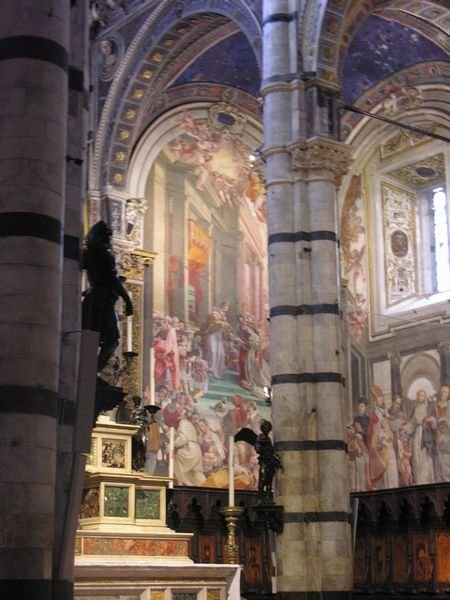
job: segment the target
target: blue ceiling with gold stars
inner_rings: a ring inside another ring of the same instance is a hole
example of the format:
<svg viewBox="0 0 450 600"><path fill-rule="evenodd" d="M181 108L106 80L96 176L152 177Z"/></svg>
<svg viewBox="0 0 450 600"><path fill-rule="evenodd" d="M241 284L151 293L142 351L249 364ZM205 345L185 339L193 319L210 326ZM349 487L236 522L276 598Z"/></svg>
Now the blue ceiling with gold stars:
<svg viewBox="0 0 450 600"><path fill-rule="evenodd" d="M255 96L259 95L260 81L260 75L255 56L251 47L244 34L238 32L214 45L201 55L193 64L186 68L174 84L175 85L197 82L219 83L241 89Z"/></svg>
<svg viewBox="0 0 450 600"><path fill-rule="evenodd" d="M425 37L410 28L374 15L370 15L359 28L349 46L345 60L343 72L343 98L346 103L352 103L367 89L398 71L418 63L437 60L449 60L448 55L438 46Z"/></svg>
<svg viewBox="0 0 450 600"><path fill-rule="evenodd" d="M445 51L424 36L410 28L393 21L370 14L360 26L348 48L343 69L343 85L342 96L346 103L353 103L369 88L395 73L418 63L439 60L450 60ZM244 34L238 32L209 48L191 65L187 67L173 85L177 85L196 82L218 83L236 87L255 96L259 96L260 74L254 53Z"/></svg>

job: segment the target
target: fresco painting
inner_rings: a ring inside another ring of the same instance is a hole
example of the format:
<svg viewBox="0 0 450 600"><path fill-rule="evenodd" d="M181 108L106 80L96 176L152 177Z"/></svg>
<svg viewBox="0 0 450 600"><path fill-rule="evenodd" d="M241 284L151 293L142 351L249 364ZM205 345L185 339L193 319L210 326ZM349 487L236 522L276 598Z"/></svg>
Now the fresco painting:
<svg viewBox="0 0 450 600"><path fill-rule="evenodd" d="M409 388L407 396L385 394L381 385L373 384L369 390L369 403L363 397L356 408L353 420L348 426L348 450L351 486L352 491L365 491L450 481L450 397L448 385L440 385L436 391L423 386L423 378L418 378Z"/></svg>
<svg viewBox="0 0 450 600"><path fill-rule="evenodd" d="M363 223L363 199L361 177L354 175L350 181L342 209L341 230L341 262L343 275L347 292L346 296L347 302L346 308L348 332L356 342L361 342L366 335L367 329L367 277L366 254L366 229Z"/></svg>
<svg viewBox="0 0 450 600"><path fill-rule="evenodd" d="M157 415L160 426L162 443L157 458L156 474L166 472L170 433L173 427L174 451L174 475L176 484L225 488L229 486L228 467L229 438L243 427L248 427L258 433L261 419L270 419L269 393L270 387L267 269L267 233L264 186L252 160L251 150L241 139L242 125L239 118L224 109L208 120L197 119L186 111L180 118L177 136L168 143L165 152L175 170L178 166L194 190L197 214L188 208L182 220L176 215L167 219L167 241L165 247L165 290L159 305L153 305L153 351L154 401L161 409ZM256 489L258 476L257 456L252 446L241 440L235 444L234 471L236 489ZM185 239L184 255L174 240ZM212 232L213 226L220 229L218 235ZM231 253L224 257L221 248Z"/></svg>

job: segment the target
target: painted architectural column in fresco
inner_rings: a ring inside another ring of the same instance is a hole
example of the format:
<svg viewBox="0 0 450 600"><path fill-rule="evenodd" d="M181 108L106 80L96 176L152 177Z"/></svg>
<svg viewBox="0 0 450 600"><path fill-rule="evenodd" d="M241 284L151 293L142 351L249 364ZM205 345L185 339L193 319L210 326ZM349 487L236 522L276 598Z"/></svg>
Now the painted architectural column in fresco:
<svg viewBox="0 0 450 600"><path fill-rule="evenodd" d="M399 352L394 352L389 354L389 358L391 367L391 388L392 398L398 396L402 397L401 367L401 356Z"/></svg>
<svg viewBox="0 0 450 600"><path fill-rule="evenodd" d="M269 244L269 273L274 434L276 447L282 458L284 472L279 474L276 493L277 501L284 506L284 529L277 542L278 594L282 600L300 599L304 597L349 598L352 587L352 566L349 515L348 469L345 448L343 382L341 363L336 186L349 163L346 147L332 139L335 131L326 121L330 113L323 110L323 92L317 88L306 90L303 82L295 80L296 47L295 28L296 13L290 13L291 3L267 0L264 4L264 72L263 80L266 175L267 185ZM311 139L305 139L305 131L310 131Z"/></svg>
<svg viewBox="0 0 450 600"><path fill-rule="evenodd" d="M214 288L212 291L212 302L218 305L225 301L230 302L232 298L238 297L237 287L238 283L235 266L239 261L239 250L241 239L241 235L239 231L225 234L218 229L214 229L214 234L212 235L214 246L214 265L211 265L212 275L214 282Z"/></svg>
<svg viewBox="0 0 450 600"><path fill-rule="evenodd" d="M149 208L145 216L144 225L144 247L149 248L159 256L164 256L166 251L167 238L166 215L166 192L167 172L164 165L157 161L152 168L152 176L149 181L147 188ZM156 260L153 269L153 309L162 313L165 312L166 302L166 266L164 260Z"/></svg>
<svg viewBox="0 0 450 600"><path fill-rule="evenodd" d="M189 229L188 216L189 212L188 199L185 193L185 179L183 173L171 168L168 172L167 186L168 206L168 244L169 258L168 306L167 313L171 316L177 315L184 320L188 320L188 278L187 278L189 254Z"/></svg>
<svg viewBox="0 0 450 600"><path fill-rule="evenodd" d="M440 359L441 370L440 385L450 385L450 344L445 342L440 342L437 347L439 353Z"/></svg>
<svg viewBox="0 0 450 600"><path fill-rule="evenodd" d="M57 439L57 417L60 411L58 392L60 358L63 258L64 202L67 148L66 137L69 80L68 76L69 54L70 2L52 3L51 11L47 0L26 0L18 4L10 2L3 12L0 28L2 54L0 64L3 100L0 104L0 120L8 126L2 129L2 160L0 168L2 182L0 271L2 308L0 363L0 426L2 477L0 509L3 529L0 553L0 596L45 600L65 597L64 582L60 586L52 569L56 545L54 524Z"/></svg>

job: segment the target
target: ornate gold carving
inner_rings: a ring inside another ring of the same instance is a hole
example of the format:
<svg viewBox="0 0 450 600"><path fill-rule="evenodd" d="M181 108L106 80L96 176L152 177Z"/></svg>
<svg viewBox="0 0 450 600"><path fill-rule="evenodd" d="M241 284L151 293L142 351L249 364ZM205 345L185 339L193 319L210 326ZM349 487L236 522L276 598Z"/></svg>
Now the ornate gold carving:
<svg viewBox="0 0 450 600"><path fill-rule="evenodd" d="M128 279L139 281L144 281L145 268L149 267L155 261L156 253L149 252L144 250L136 249L131 252L124 250L116 249L116 258L121 272Z"/></svg>
<svg viewBox="0 0 450 600"><path fill-rule="evenodd" d="M421 133L402 130L397 132L384 143L380 147L381 158L383 159L410 147L425 141L428 139L426 135ZM436 128L430 123L421 123L419 127L430 131L432 131Z"/></svg>
<svg viewBox="0 0 450 600"><path fill-rule="evenodd" d="M344 144L324 138L316 138L310 141L302 141L290 147L293 171L332 171L337 185L339 185L341 179L347 172L352 161L350 154L350 148Z"/></svg>
<svg viewBox="0 0 450 600"><path fill-rule="evenodd" d="M143 78L148 80L152 78L154 73L150 70L149 69L145 69L142 73L142 76Z"/></svg>
<svg viewBox="0 0 450 600"><path fill-rule="evenodd" d="M244 509L240 506L225 506L220 509L220 512L224 515L227 526L227 537L224 550L225 550L224 562L228 564L234 564L239 563L239 546L237 540L237 523Z"/></svg>
<svg viewBox="0 0 450 600"><path fill-rule="evenodd" d="M115 160L119 162L123 162L125 160L126 156L126 155L123 151L119 151L115 153Z"/></svg>
<svg viewBox="0 0 450 600"><path fill-rule="evenodd" d="M142 395L141 368L142 356L140 356L142 327L142 294L143 286L140 284L127 285L127 290L131 292L133 305L131 350L134 355L128 357L129 352L124 352L128 346L128 340L124 334L124 329L126 329L126 320L122 320L122 350L125 360L125 367L123 371L121 384L127 394L130 398L134 395Z"/></svg>
<svg viewBox="0 0 450 600"><path fill-rule="evenodd" d="M329 19L326 25L326 31L333 34L337 33L337 32L339 28L339 22L335 19Z"/></svg>
<svg viewBox="0 0 450 600"><path fill-rule="evenodd" d="M131 120L133 120L134 119L136 115L136 111L132 109L128 109L125 114L126 119Z"/></svg>
<svg viewBox="0 0 450 600"><path fill-rule="evenodd" d="M121 140L125 140L129 138L130 134L129 130L125 129L120 129L119 133L119 137Z"/></svg>
<svg viewBox="0 0 450 600"><path fill-rule="evenodd" d="M395 187L383 181L382 186L383 212L383 223L385 258L386 296L387 304L391 305L417 294L417 287L415 243L415 195L403 189Z"/></svg>
<svg viewBox="0 0 450 600"><path fill-rule="evenodd" d="M122 182L123 178L123 175L120 173L114 173L113 177L113 181L116 183L118 183Z"/></svg>
<svg viewBox="0 0 450 600"><path fill-rule="evenodd" d="M141 283L131 283L126 282L126 287L132 298L133 308L133 316L126 318L125 313L119 314L120 346L105 368L102 372L102 378L111 385L122 387L129 398L134 395L142 395L141 378L141 371L140 366L142 359L140 355L142 329L141 331L142 315L142 291L143 287ZM128 322L127 318L131 319L131 343L130 345L128 337L129 331Z"/></svg>
<svg viewBox="0 0 450 600"><path fill-rule="evenodd" d="M129 198L126 202L125 210L126 224L126 239L131 242L136 246L141 242L143 223L143 218L147 208L147 201L143 198Z"/></svg>
<svg viewBox="0 0 450 600"><path fill-rule="evenodd" d="M133 92L133 98L137 99L141 99L143 97L144 93L143 89L139 88L135 88Z"/></svg>

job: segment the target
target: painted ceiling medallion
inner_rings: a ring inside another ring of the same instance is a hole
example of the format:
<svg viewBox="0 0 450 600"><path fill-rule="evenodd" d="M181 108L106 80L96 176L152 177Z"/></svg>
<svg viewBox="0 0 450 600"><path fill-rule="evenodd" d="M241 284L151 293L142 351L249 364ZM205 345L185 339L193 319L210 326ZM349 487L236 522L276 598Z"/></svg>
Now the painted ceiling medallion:
<svg viewBox="0 0 450 600"><path fill-rule="evenodd" d="M209 124L213 127L220 130L226 130L233 134L240 134L243 130L247 121L247 117L242 113L236 110L236 108L225 102L221 102L213 105L209 111Z"/></svg>
<svg viewBox="0 0 450 600"><path fill-rule="evenodd" d="M430 157L425 160L421 160L390 172L389 176L404 184L414 187L419 187L439 182L445 180L445 163L443 154L439 154Z"/></svg>

